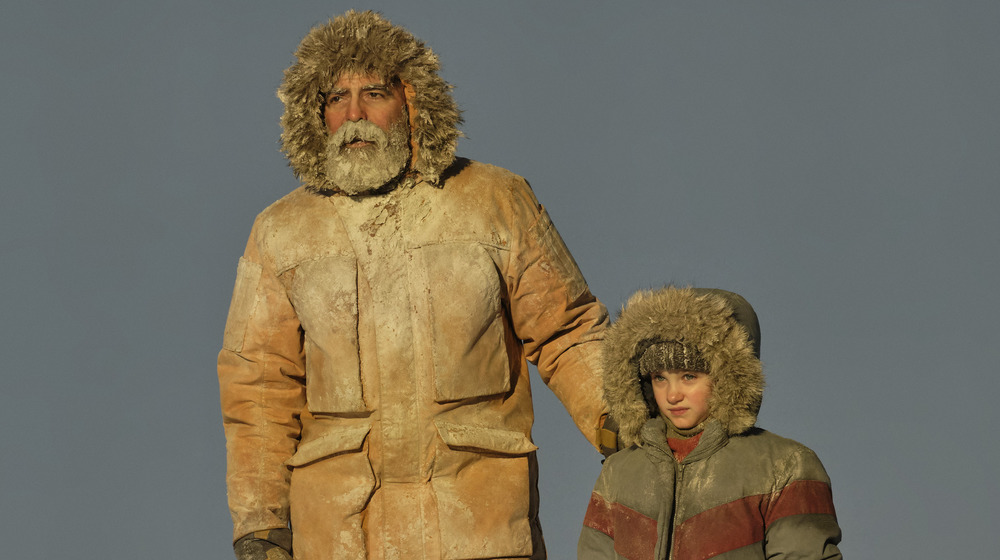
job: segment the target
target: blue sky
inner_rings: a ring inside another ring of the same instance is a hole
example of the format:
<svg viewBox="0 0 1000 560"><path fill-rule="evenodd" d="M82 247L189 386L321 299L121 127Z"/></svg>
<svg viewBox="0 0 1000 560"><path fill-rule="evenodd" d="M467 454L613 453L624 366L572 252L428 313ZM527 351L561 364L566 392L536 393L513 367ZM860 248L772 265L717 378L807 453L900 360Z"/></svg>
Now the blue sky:
<svg viewBox="0 0 1000 560"><path fill-rule="evenodd" d="M179 550L208 558L229 558L230 522L225 502L224 447L214 366L239 257L256 212L298 185L279 151L276 88L307 28L349 8L374 8L426 41L437 53L466 118L458 154L502 166L526 177L548 210L596 294L615 313L633 290L672 283L724 288L744 294L760 315L767 387L759 425L816 449L830 473L847 556L881 558L989 557L996 552L999 487L995 479L1000 298L997 294L1000 192L1000 76L1000 5L992 2L525 2L136 2L52 0L4 8L0 56L0 248L5 263L0 298L5 388L0 394L0 472L6 552L13 557L174 558ZM540 385L535 389L543 522L550 558L570 558L600 459L579 435L556 400Z"/></svg>

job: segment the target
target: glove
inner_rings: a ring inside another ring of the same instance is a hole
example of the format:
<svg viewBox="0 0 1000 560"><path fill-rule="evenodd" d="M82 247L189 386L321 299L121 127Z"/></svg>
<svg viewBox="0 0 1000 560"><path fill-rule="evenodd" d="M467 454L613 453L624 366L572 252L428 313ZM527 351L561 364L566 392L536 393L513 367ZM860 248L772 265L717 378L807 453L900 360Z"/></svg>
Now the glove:
<svg viewBox="0 0 1000 560"><path fill-rule="evenodd" d="M620 444L618 438L618 433L619 427L616 420L609 414L604 417L604 421L598 431L598 441L602 455L606 458L620 449Z"/></svg>
<svg viewBox="0 0 1000 560"><path fill-rule="evenodd" d="M292 534L291 529L281 529L259 530L243 536L234 543L234 550L237 560L292 560Z"/></svg>

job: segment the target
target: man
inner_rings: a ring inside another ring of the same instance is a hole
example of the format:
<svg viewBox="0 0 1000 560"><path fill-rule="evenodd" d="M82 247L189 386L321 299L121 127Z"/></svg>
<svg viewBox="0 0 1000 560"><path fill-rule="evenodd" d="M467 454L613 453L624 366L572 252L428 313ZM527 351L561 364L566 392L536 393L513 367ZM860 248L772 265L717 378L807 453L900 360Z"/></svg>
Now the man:
<svg viewBox="0 0 1000 560"><path fill-rule="evenodd" d="M538 517L536 449L531 440L533 416L526 359L532 361L587 438L596 445L605 413L596 351L607 321L606 309L593 297L549 218L524 180L506 170L454 157L460 117L447 85L437 74L437 57L412 35L371 12L350 12L312 30L304 39L278 93L284 104L282 146L303 185L259 214L240 264L218 365L228 453L227 483L238 559L289 559L292 547L297 560L367 558L545 558Z"/></svg>

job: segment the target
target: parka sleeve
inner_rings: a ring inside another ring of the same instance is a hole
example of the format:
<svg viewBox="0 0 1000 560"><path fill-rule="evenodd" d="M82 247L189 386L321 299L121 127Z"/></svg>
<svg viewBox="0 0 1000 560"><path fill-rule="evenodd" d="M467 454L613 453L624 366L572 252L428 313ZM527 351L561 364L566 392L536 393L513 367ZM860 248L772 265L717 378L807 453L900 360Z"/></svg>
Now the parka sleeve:
<svg viewBox="0 0 1000 560"><path fill-rule="evenodd" d="M512 265L507 279L512 321L517 336L523 342L527 359L536 365L543 381L555 393L586 438L599 450L598 431L607 411L604 403L599 350L608 321L607 309L591 293L577 265L544 208L539 204L522 178L520 191L515 189L514 213L521 226L515 228L511 256Z"/></svg>
<svg viewBox="0 0 1000 560"><path fill-rule="evenodd" d="M303 343L299 321L271 264L260 254L253 232L243 257L239 261L236 282L225 329L223 347L218 357L218 372L224 428L227 442L227 485L229 505L234 525L234 540L253 531L287 527L289 519L288 506L288 487L290 472L284 464L295 451L301 430L299 416L305 405Z"/></svg>
<svg viewBox="0 0 1000 560"><path fill-rule="evenodd" d="M614 537L612 503L609 494L610 487L608 470L609 465L607 460L599 476L589 502L578 543L577 554L578 560L599 560L616 558Z"/></svg>
<svg viewBox="0 0 1000 560"><path fill-rule="evenodd" d="M768 559L785 560L804 558L820 560L842 560L842 555L838 548L841 538L841 531L837 522L829 478L819 459L811 450L803 447L800 452L793 455L785 466L780 470L790 475L781 488L773 494L765 513L765 552Z"/></svg>

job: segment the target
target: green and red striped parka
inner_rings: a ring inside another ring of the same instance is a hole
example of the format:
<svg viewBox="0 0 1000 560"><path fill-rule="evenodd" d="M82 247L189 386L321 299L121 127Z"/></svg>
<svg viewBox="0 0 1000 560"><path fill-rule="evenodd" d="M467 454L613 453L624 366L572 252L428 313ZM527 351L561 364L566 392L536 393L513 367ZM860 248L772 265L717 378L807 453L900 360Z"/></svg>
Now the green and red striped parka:
<svg viewBox="0 0 1000 560"><path fill-rule="evenodd" d="M621 423L620 440L629 447L607 458L593 491L578 546L578 559L675 560L842 559L838 546L841 536L835 513L829 478L818 457L807 447L754 426L764 385L759 356L760 335L755 313L742 297L723 291L668 287L662 290L638 293L630 299L618 320L606 333L604 356L605 393L611 412ZM667 421L657 413L648 388L649 377L639 375L638 358L651 345L669 341L680 342L705 357L713 384L708 418L695 448L678 462L667 443Z"/></svg>

